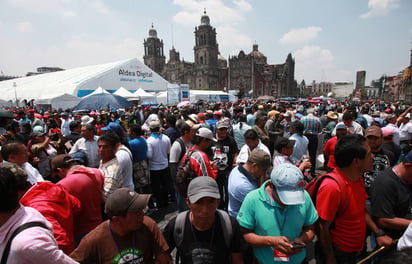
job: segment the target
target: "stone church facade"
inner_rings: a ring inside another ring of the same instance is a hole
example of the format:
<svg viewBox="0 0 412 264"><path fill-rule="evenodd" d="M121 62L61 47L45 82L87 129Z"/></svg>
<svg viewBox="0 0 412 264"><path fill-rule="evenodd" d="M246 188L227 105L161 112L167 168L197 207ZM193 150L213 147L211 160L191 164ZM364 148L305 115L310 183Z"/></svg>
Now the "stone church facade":
<svg viewBox="0 0 412 264"><path fill-rule="evenodd" d="M189 84L191 89L204 90L220 90L224 91L233 90L239 90L239 97L251 97L255 98L265 95L270 95L276 98L286 96L297 96L297 85L294 79L294 71L295 63L290 53L287 57L285 63L281 64L267 64L267 59L258 49L258 44L253 45L253 50L248 54L241 50L238 55L229 58L229 62L220 55L218 44L216 40L216 29L211 26L209 18L205 12L201 19L201 24L195 28L195 37L194 56L195 62L188 62L181 60L179 52L173 47L169 52L169 59L166 64L166 59L163 52L164 48L163 41L158 38L156 30L152 27L149 31L149 37L144 40L144 63L171 83L180 83Z"/></svg>

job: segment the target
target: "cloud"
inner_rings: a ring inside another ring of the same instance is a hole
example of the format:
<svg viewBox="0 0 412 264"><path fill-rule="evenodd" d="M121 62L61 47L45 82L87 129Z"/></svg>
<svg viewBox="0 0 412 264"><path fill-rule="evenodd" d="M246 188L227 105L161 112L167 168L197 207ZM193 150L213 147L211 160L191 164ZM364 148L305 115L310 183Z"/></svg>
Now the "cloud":
<svg viewBox="0 0 412 264"><path fill-rule="evenodd" d="M237 55L240 50L247 48L252 49L252 39L248 37L248 36L238 32L235 28L229 25L219 27L215 30L220 33L217 36L218 43L219 45L219 49L222 55L226 56L227 55Z"/></svg>
<svg viewBox="0 0 412 264"><path fill-rule="evenodd" d="M143 47L136 47L136 40L129 38L118 38L113 36L104 37L96 35L80 34L71 36L61 45L55 45L51 43L47 45L31 45L27 46L27 43L12 41L14 42L0 42L0 49L8 50L9 52L2 54L2 61L6 67L1 68L5 74L18 75L25 75L27 71L33 71L40 66L53 66L60 67L67 69L84 66L118 61L123 59L136 58L143 52ZM23 60L16 60L16 58L26 58Z"/></svg>
<svg viewBox="0 0 412 264"><path fill-rule="evenodd" d="M8 0L8 2L12 7L17 8L24 9L34 13L41 14L56 14L64 18L71 18L75 15L72 10L71 12L69 7L73 2L70 0L38 0L34 1L20 0Z"/></svg>
<svg viewBox="0 0 412 264"><path fill-rule="evenodd" d="M332 71L335 67L333 60L333 56L330 50L322 48L319 46L304 46L303 48L298 50L293 53L294 54L296 63L295 70L296 79L298 80L305 79L306 82L314 80L319 81L326 81L327 75L327 71ZM335 74L335 71L332 72Z"/></svg>
<svg viewBox="0 0 412 264"><path fill-rule="evenodd" d="M65 11L62 15L63 17L64 18L69 19L74 17L75 15L76 14L72 11L70 10Z"/></svg>
<svg viewBox="0 0 412 264"><path fill-rule="evenodd" d="M31 23L27 21L23 21L25 22L21 22L17 24L17 30L20 32L34 32L33 27Z"/></svg>
<svg viewBox="0 0 412 264"><path fill-rule="evenodd" d="M173 4L180 7L182 10L178 12L173 18L173 21L177 23L185 26L192 27L199 24L201 15L203 14L203 10L205 9L208 16L212 19L211 24L217 25L237 23L245 21L245 14L253 10L252 5L246 1L242 0L236 1L233 2L234 6L232 7L227 6L222 0L197 1L193 0L174 0Z"/></svg>
<svg viewBox="0 0 412 264"><path fill-rule="evenodd" d="M399 7L399 0L369 0L368 5L369 11L366 13L359 16L362 18L368 18L376 16L386 16L389 12L390 10L395 9Z"/></svg>
<svg viewBox="0 0 412 264"><path fill-rule="evenodd" d="M94 2L94 5L97 12L103 14L109 14L109 9L102 1L98 0Z"/></svg>
<svg viewBox="0 0 412 264"><path fill-rule="evenodd" d="M296 44L308 41L317 37L319 32L323 30L322 29L321 27L316 27L312 26L312 27L303 28L295 29L290 30L290 31L283 35L279 42L283 44Z"/></svg>

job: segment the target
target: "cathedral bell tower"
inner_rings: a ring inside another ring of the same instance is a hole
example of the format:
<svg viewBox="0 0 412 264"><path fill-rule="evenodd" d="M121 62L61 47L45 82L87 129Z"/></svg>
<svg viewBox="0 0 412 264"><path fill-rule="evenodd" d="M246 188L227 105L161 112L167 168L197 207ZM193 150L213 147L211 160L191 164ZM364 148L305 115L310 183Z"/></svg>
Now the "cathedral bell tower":
<svg viewBox="0 0 412 264"><path fill-rule="evenodd" d="M148 38L144 40L144 47L145 51L143 59L145 64L157 73L162 75L163 69L164 71L165 62L165 58L163 48L163 40L161 40L157 37L157 33L156 28L155 30L152 23L152 27L149 31L149 36Z"/></svg>
<svg viewBox="0 0 412 264"><path fill-rule="evenodd" d="M209 17L204 10L204 14L201 18L201 24L195 28L195 38L194 57L195 61L194 66L196 75L194 88L197 89L213 90L217 90L219 86L218 53L219 55L218 45L216 39L216 29L210 26L210 21Z"/></svg>

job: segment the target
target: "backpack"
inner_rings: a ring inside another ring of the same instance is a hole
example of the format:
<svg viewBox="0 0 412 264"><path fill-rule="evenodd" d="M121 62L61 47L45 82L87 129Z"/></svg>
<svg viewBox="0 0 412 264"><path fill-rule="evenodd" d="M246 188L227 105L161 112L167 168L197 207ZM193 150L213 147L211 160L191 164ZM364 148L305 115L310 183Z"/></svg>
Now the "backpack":
<svg viewBox="0 0 412 264"><path fill-rule="evenodd" d="M175 185L176 191L178 191L183 197L187 197L187 189L190 182L193 179L197 176L191 164L191 157L193 153L197 151L198 150L192 150L186 155L185 159L180 162L179 162L176 175L176 181Z"/></svg>
<svg viewBox="0 0 412 264"><path fill-rule="evenodd" d="M224 238L226 247L230 248L233 237L232 223L231 222L230 217L227 212L223 211L224 210L217 209L216 211L220 221L222 228ZM186 219L187 216L190 211L188 210L186 211L181 213L177 215L175 223L173 237L175 242L176 248L180 248L183 242L183 241Z"/></svg>
<svg viewBox="0 0 412 264"><path fill-rule="evenodd" d="M310 196L315 207L316 207L317 193L322 182L325 178L329 178L334 180L338 185L340 190L341 190L343 195L342 196L346 197L347 195L347 191L345 185L345 183L342 178L338 175L337 177L333 177L333 176L328 174L324 174L317 177L311 180L304 188L308 193ZM344 200L345 204L342 206L343 210L340 211L338 210L333 221L330 226L330 229L333 229L335 225L335 221L338 216L338 214L342 214L343 213L348 209L349 203L348 199Z"/></svg>

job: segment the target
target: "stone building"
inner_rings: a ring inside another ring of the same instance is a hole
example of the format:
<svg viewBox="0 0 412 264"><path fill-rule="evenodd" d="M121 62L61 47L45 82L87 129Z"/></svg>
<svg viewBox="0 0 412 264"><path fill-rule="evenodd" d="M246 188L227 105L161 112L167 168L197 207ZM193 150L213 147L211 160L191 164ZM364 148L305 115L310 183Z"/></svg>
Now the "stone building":
<svg viewBox="0 0 412 264"><path fill-rule="evenodd" d="M229 58L229 62L220 54L218 44L216 38L216 29L210 25L210 19L205 10L201 18L201 24L195 28L194 62L188 62L181 60L179 52L173 46L169 53L169 59L167 62L163 54L163 41L157 37L157 31L152 27L149 31L149 37L144 40L144 63L158 73L171 83L182 83L189 84L191 89L214 90L220 90L224 91L233 90L239 90L239 97L258 97L264 95L271 95L276 97L289 96L297 96L297 84L294 78L295 63L290 53L287 57L285 63L281 64L267 64L267 58L258 49L258 44L253 45L252 51L248 54L241 50L238 55Z"/></svg>

